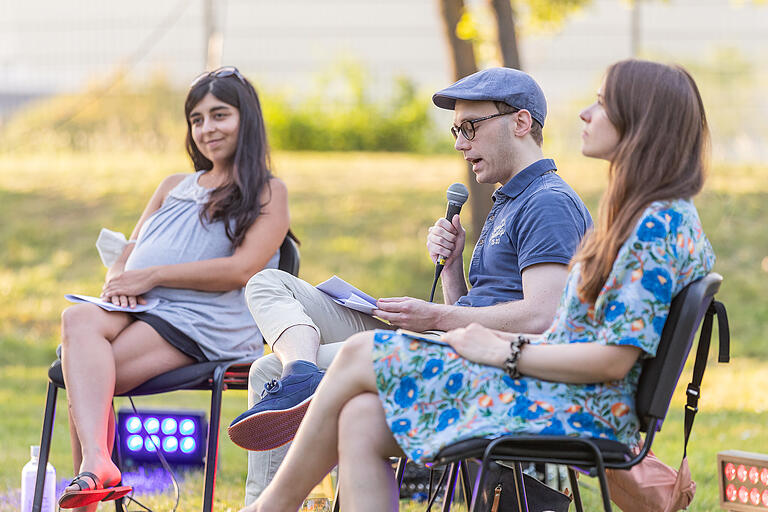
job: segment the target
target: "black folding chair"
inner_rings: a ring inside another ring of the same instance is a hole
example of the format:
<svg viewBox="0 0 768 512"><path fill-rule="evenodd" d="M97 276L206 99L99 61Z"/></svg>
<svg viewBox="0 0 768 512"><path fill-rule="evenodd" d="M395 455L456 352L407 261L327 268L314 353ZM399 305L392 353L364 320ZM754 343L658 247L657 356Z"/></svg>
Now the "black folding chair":
<svg viewBox="0 0 768 512"><path fill-rule="evenodd" d="M484 486L484 474L491 461L512 461L516 470L517 489L523 490L521 462L538 462L567 465L577 512L583 511L574 467L599 480L604 511L611 512L611 507L605 472L605 468L628 469L640 462L650 451L656 432L660 430L678 380L691 348L694 336L700 324L704 320L699 341L693 379L687 390L688 402L686 407L685 434L686 445L697 406L700 384L707 358L713 318L717 315L720 346L719 361L728 362L729 332L725 308L713 298L721 286L722 277L714 272L684 288L672 302L656 356L645 361L639 382L636 398L636 410L645 436L642 449L635 455L626 444L615 441L582 437L529 435L523 436L511 435L499 437L493 440L477 438L456 443L443 449L435 458L435 465L453 464L449 486L455 485L456 474L464 459L481 459L481 465L474 488L470 510L474 509L477 498ZM518 493L519 511L528 511L524 491ZM446 492L446 501L453 495Z"/></svg>
<svg viewBox="0 0 768 512"><path fill-rule="evenodd" d="M249 371L254 358L197 363L161 374L125 393L115 396L138 396L158 394L181 390L211 390L211 397L202 512L211 512L213 508L213 501L216 473L222 392L226 389L247 389ZM65 388L61 366L61 360L56 360L47 371L49 379L40 448L40 455L32 511L41 512L46 465L48 460L53 429L57 392L59 388ZM288 235L281 244L278 268L294 275L298 275L300 260L298 244ZM118 512L122 510L122 499L115 501L115 508ZM118 444L116 435L114 458ZM119 456L116 460L119 466Z"/></svg>

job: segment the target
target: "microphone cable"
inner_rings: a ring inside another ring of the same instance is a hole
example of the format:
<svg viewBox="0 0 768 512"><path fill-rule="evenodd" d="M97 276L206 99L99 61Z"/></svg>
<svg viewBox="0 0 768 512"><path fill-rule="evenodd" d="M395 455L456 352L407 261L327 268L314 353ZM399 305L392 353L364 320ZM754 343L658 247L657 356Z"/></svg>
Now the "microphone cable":
<svg viewBox="0 0 768 512"><path fill-rule="evenodd" d="M171 512L176 512L180 499L180 487L175 475L163 454L161 449L149 433L147 432L143 422L142 423L142 428L155 447L155 451L157 454L161 464L169 475L172 481L172 485L174 489L175 497L175 503ZM133 491L130 494L125 496L124 498L139 505L143 509L148 512L153 512L152 510L132 497ZM130 403L135 414L138 416L139 414L131 396L128 396ZM123 506L124 512L129 512L124 504Z"/></svg>
<svg viewBox="0 0 768 512"><path fill-rule="evenodd" d="M441 272L441 267L436 265L434 277L432 284L430 293L429 298L429 302L433 302L434 300L434 295L436 290L436 286L440 276Z"/></svg>

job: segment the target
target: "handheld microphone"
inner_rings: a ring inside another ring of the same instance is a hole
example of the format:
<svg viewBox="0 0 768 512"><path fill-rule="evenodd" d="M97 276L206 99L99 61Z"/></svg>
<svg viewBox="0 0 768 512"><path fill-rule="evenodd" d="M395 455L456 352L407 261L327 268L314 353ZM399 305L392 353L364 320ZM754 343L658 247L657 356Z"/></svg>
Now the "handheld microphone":
<svg viewBox="0 0 768 512"><path fill-rule="evenodd" d="M450 223L455 214L459 214L463 205L468 200L469 192L465 185L461 183L453 183L447 190L446 194L448 203L446 213L446 218ZM433 301L436 285L445 264L446 258L441 256L436 264L435 274L430 295L430 302Z"/></svg>
<svg viewBox="0 0 768 512"><path fill-rule="evenodd" d="M447 190L446 195L448 200L446 214L446 218L450 223L455 214L459 214L464 203L467 201L469 194L467 187L461 183L453 183ZM440 257L437 264L440 268L440 272L445 263L445 257Z"/></svg>

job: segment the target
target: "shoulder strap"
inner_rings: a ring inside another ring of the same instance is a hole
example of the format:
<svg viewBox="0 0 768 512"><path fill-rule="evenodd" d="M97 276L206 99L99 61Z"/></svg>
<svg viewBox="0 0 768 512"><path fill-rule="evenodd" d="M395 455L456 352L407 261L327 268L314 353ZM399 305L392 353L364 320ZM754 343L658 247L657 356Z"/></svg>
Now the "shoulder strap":
<svg viewBox="0 0 768 512"><path fill-rule="evenodd" d="M713 317L717 315L718 321L719 349L718 362L725 363L729 362L729 352L730 340L728 320L725 306L720 302L713 300L707 310L702 325L697 350L692 379L686 390L687 402L685 408L684 431L684 450L683 457L687 457L687 446L695 415L698 411L698 402L700 395L700 387L705 369L709 350L712 331Z"/></svg>

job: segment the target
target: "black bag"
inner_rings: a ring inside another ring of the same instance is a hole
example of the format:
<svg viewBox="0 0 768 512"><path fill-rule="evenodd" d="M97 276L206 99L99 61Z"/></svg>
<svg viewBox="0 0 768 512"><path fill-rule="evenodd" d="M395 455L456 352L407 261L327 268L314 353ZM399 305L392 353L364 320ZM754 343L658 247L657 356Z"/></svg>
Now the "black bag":
<svg viewBox="0 0 768 512"><path fill-rule="evenodd" d="M480 512L519 512L517 495L513 469L491 461L485 475L483 488L478 491L477 501L474 510ZM541 512L545 511L562 512L568 512L572 498L546 485L535 478L524 473L523 478L526 497L529 512Z"/></svg>

